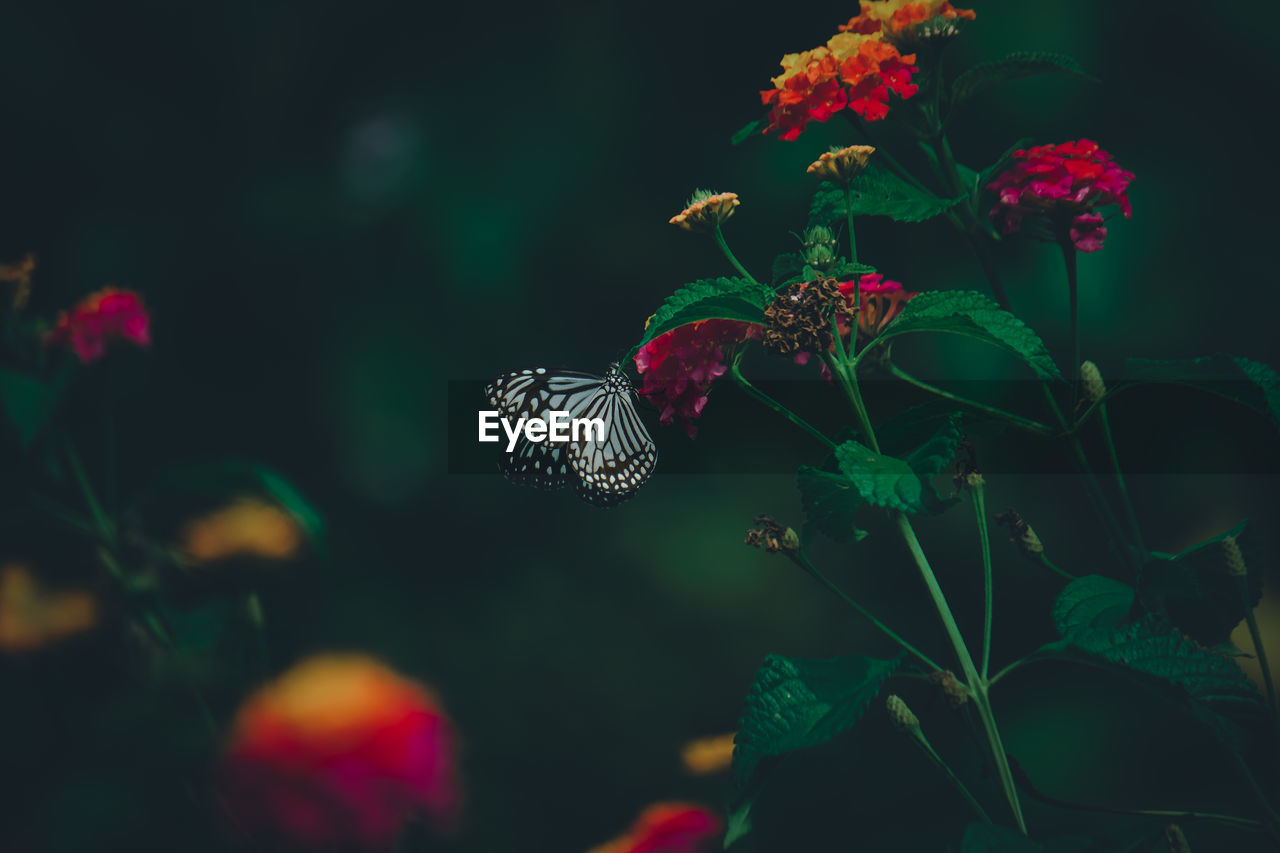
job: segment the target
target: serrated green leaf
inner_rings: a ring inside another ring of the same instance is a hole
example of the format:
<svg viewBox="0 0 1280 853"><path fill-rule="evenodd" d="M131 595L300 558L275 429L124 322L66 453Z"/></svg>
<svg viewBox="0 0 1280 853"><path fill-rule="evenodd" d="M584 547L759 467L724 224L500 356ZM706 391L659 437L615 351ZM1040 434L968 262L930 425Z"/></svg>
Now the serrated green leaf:
<svg viewBox="0 0 1280 853"><path fill-rule="evenodd" d="M1134 381L1183 385L1220 396L1256 410L1266 415L1274 426L1280 430L1280 376L1268 365L1242 357L1220 353L1212 356L1181 360L1128 359L1125 363L1125 379Z"/></svg>
<svg viewBox="0 0 1280 853"><path fill-rule="evenodd" d="M734 133L731 138L731 144L737 146L755 134L760 125L764 123L763 118L749 123Z"/></svg>
<svg viewBox="0 0 1280 853"><path fill-rule="evenodd" d="M921 332L938 332L964 335L1007 350L1019 356L1042 379L1061 379L1061 374L1043 341L1024 323L985 295L970 291L932 291L919 294L910 300L899 315L875 340L879 344L903 334Z"/></svg>
<svg viewBox="0 0 1280 853"><path fill-rule="evenodd" d="M926 190L917 188L874 162L850 184L850 201L853 214L886 216L901 222L922 222L942 214L961 201L963 197L943 199ZM829 182L823 182L815 194L811 206L810 221L828 224L842 221L847 217L844 190Z"/></svg>
<svg viewBox="0 0 1280 853"><path fill-rule="evenodd" d="M882 455L855 441L847 441L836 448L835 455L841 471L864 501L873 506L899 510L911 514L937 514L956 502L956 498L942 499L932 485L929 479L938 473L953 459L962 435L957 417L953 417L928 441L905 459Z"/></svg>
<svg viewBox="0 0 1280 853"><path fill-rule="evenodd" d="M967 827L961 843L961 853L1042 853L1043 847L1015 829L984 823L974 823Z"/></svg>
<svg viewBox="0 0 1280 853"><path fill-rule="evenodd" d="M758 764L765 758L819 745L828 741L852 727L864 714L884 683L900 667L901 659L883 660L861 656L847 656L828 660L796 659L770 654L758 672L748 693L735 742L734 765L735 780L739 791L745 791Z"/></svg>
<svg viewBox="0 0 1280 853"><path fill-rule="evenodd" d="M855 523L855 514L867 505L849 479L843 475L829 473L810 466L803 466L798 470L797 481L807 522L829 537L840 542L860 541L868 535L866 531L858 528Z"/></svg>
<svg viewBox="0 0 1280 853"><path fill-rule="evenodd" d="M1249 571L1244 579L1229 574L1222 542L1229 537L1235 538L1246 567L1258 563L1251 536L1245 534L1247 522L1242 521L1232 529L1175 555L1153 552L1145 565L1139 580L1139 588L1143 601L1151 608L1166 615L1173 625L1206 647L1229 647L1231 631L1245 618L1245 598L1240 585L1246 582L1250 607L1256 606L1262 595L1262 571Z"/></svg>
<svg viewBox="0 0 1280 853"><path fill-rule="evenodd" d="M1114 631L1131 621L1130 614L1134 602L1135 594L1132 588L1118 581L1097 575L1089 575L1077 579L1066 586L1053 603L1053 620L1059 634L1068 638L1083 632L1097 630Z"/></svg>
<svg viewBox="0 0 1280 853"><path fill-rule="evenodd" d="M847 280L853 277L876 272L876 268L870 265L863 263L846 261L843 257L835 264L828 273L828 275L835 278Z"/></svg>
<svg viewBox="0 0 1280 853"><path fill-rule="evenodd" d="M20 446L25 450L38 438L50 421L61 398L64 382L50 383L19 371L5 369L0 371L0 404L16 432Z"/></svg>
<svg viewBox="0 0 1280 853"><path fill-rule="evenodd" d="M1016 52L999 59L981 63L969 68L955 79L951 87L951 98L954 105L963 102L990 85L1011 80L1046 74L1069 74L1095 82L1096 78L1091 77L1075 59L1065 55L1048 52Z"/></svg>
<svg viewBox="0 0 1280 853"><path fill-rule="evenodd" d="M1054 616L1060 635L1076 650L1172 685L1189 698L1218 706L1253 711L1261 709L1261 697L1257 689L1232 659L1201 647L1168 623L1152 614L1115 628L1114 624L1127 597L1132 600L1133 590L1120 583L1096 576L1088 576L1069 583L1054 603Z"/></svg>
<svg viewBox="0 0 1280 853"><path fill-rule="evenodd" d="M639 346L668 331L700 320L711 319L723 319L759 323L763 322L765 309L776 297L775 292L768 286L738 278L717 278L696 281L686 285L667 299L651 319Z"/></svg>

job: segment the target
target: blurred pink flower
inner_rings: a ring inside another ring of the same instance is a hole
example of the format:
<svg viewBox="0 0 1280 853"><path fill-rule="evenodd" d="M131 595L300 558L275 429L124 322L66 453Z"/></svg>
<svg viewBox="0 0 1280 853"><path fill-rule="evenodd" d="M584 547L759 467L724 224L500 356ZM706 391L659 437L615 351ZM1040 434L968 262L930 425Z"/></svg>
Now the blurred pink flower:
<svg viewBox="0 0 1280 853"><path fill-rule="evenodd" d="M703 806L674 802L652 804L644 810L625 834L618 838L592 849L589 853L708 853L719 845L712 844L721 831L721 819Z"/></svg>
<svg viewBox="0 0 1280 853"><path fill-rule="evenodd" d="M454 730L433 694L420 684L402 677L372 658L359 655L319 655L303 661L250 697L238 711L219 771L221 798L232 824L245 835L272 844L314 849L391 850L408 819L423 814L438 832L452 831L457 820L461 796L456 778Z"/></svg>
<svg viewBox="0 0 1280 853"><path fill-rule="evenodd" d="M990 213L1006 234L1020 230L1025 216L1048 216L1058 232L1055 237L1069 240L1079 251L1090 252L1101 249L1106 232L1096 208L1115 204L1127 219L1132 214L1126 190L1135 175L1120 168L1109 154L1091 140L1082 140L1015 151L1013 165L987 185L987 189L997 194L999 200Z"/></svg>
<svg viewBox="0 0 1280 853"><path fill-rule="evenodd" d="M54 327L45 335L45 344L51 346L70 346L82 363L89 364L104 357L109 341L120 338L143 348L150 346L150 316L139 294L133 291L108 287L89 295L68 312L61 312Z"/></svg>

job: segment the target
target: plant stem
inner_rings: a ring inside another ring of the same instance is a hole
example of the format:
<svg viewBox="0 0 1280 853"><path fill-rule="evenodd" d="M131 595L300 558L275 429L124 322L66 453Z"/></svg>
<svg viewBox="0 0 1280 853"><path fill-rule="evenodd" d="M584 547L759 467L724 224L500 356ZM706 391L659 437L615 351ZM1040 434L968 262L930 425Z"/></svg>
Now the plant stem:
<svg viewBox="0 0 1280 853"><path fill-rule="evenodd" d="M1002 419L1015 426L1027 431L1047 436L1055 435L1055 430L1047 425L986 404L963 397L932 385L916 377L891 362L888 366L889 372L894 376L932 394Z"/></svg>
<svg viewBox="0 0 1280 853"><path fill-rule="evenodd" d="M714 238L720 249L727 259L743 277L752 283L758 283L757 281L738 260L727 244L719 224L717 223L713 233Z"/></svg>
<svg viewBox="0 0 1280 853"><path fill-rule="evenodd" d="M1060 568L1050 560L1042 553L1038 555L1038 561L1046 568L1069 581L1077 580L1076 576Z"/></svg>
<svg viewBox="0 0 1280 853"><path fill-rule="evenodd" d="M1059 243L1062 251L1068 286L1069 304L1069 322L1072 357L1069 375L1073 383L1072 400L1072 410L1074 411L1079 393L1080 368L1081 364L1078 301L1077 253L1075 247L1068 239L1064 238Z"/></svg>
<svg viewBox="0 0 1280 853"><path fill-rule="evenodd" d="M1268 706L1274 716L1277 712L1276 695L1272 677L1261 635L1252 604L1247 575L1237 578L1240 595L1248 628L1264 681Z"/></svg>
<svg viewBox="0 0 1280 853"><path fill-rule="evenodd" d="M797 565L872 624L906 651L920 660L931 671L938 671L943 668L891 629L869 611L847 595L816 568L802 551L786 552Z"/></svg>
<svg viewBox="0 0 1280 853"><path fill-rule="evenodd" d="M980 477L975 477L976 484L972 486L973 502L978 529L983 566L984 590L984 616L982 654L980 674L984 682L987 678L989 669L993 612L993 579L989 535L985 508L984 487Z"/></svg>
<svg viewBox="0 0 1280 853"><path fill-rule="evenodd" d="M1069 810L1109 814L1176 818L1183 820L1209 820L1251 829L1264 830L1268 827L1265 822L1253 819L1208 812L1184 810L1127 808L1086 805L1059 799L1038 791L1031 783L1024 772L1019 767L1018 776L1019 786L1032 798L1049 805Z"/></svg>
<svg viewBox="0 0 1280 853"><path fill-rule="evenodd" d="M855 236L851 194L849 186L846 182L843 186L843 190L847 220L848 236L850 247L850 263L858 263L856 239ZM857 287L854 288L855 304L855 309L857 306L857 301L860 295Z"/></svg>
<svg viewBox="0 0 1280 853"><path fill-rule="evenodd" d="M1109 457L1114 471L1117 485L1125 512L1134 536L1135 543L1141 553L1145 555L1147 551L1134 508L1119 461L1111 429L1109 423L1109 419L1105 403L1099 403L1099 419Z"/></svg>
<svg viewBox="0 0 1280 853"><path fill-rule="evenodd" d="M946 599L905 513L894 510L893 517L924 582L963 671L981 721L1001 784L1018 829L1026 835L1026 827L1015 786L985 685L979 675ZM859 420L859 425L873 451L879 454L880 448L858 386L856 374L846 353L841 361L833 365Z"/></svg>
<svg viewBox="0 0 1280 853"><path fill-rule="evenodd" d="M921 749L947 777L958 791L984 822L989 823L993 822L982 806L951 768L940 756L932 746L922 731L917 728L910 732L911 738Z"/></svg>
<svg viewBox="0 0 1280 853"><path fill-rule="evenodd" d="M834 449L836 445L826 436L798 415L757 388L745 378L741 372L740 367L741 351L730 364L730 375L734 382L749 396L779 414L817 439L830 449Z"/></svg>
<svg viewBox="0 0 1280 853"><path fill-rule="evenodd" d="M1121 548L1127 561L1132 561L1135 574L1141 571L1142 561L1130 547L1121 525L1106 499L1100 484L1090 465L1082 444L1076 431L1071 428L1046 383L1041 385L1045 397L1055 418L1062 427L1075 455L1082 472L1085 476L1087 489L1098 513L1107 525L1111 535Z"/></svg>
<svg viewBox="0 0 1280 853"><path fill-rule="evenodd" d="M64 448L70 469L80 489L86 504L103 538L110 544L114 545L116 538L116 533L114 525L103 509L91 484L79 455L69 438L64 441Z"/></svg>

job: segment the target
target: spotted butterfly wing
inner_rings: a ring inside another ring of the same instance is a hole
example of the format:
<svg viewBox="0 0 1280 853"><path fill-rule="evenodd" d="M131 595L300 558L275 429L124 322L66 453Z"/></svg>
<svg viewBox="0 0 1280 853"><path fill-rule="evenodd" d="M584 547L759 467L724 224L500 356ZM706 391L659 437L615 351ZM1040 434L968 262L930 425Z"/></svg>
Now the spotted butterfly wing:
<svg viewBox="0 0 1280 853"><path fill-rule="evenodd" d="M605 440L595 442L596 434L577 442L531 442L521 436L512 452L502 456L499 465L505 476L514 483L552 490L572 483L581 499L598 506L613 506L630 498L656 465L656 448L631 404L635 393L618 365L613 365L606 377L570 370L525 369L504 374L485 387L488 400L505 418L548 418L550 411L566 411L570 418L599 418L605 423Z"/></svg>
<svg viewBox="0 0 1280 853"><path fill-rule="evenodd" d="M630 494L646 481L656 464L656 447L633 406L634 391L622 372L615 366L606 377L599 393L592 397L578 417L602 420L606 426L603 440L592 430L586 439L569 445L569 463L585 485L606 494Z"/></svg>

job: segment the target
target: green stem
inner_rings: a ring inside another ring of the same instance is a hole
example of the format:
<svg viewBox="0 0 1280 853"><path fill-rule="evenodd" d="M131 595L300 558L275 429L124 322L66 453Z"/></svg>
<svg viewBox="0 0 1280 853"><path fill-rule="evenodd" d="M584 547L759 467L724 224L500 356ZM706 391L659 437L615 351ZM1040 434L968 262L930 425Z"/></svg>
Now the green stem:
<svg viewBox="0 0 1280 853"><path fill-rule="evenodd" d="M983 680L987 679L989 668L993 611L993 578L989 535L985 509L984 486L980 477L975 477L976 484L972 486L973 502L978 529L983 566L984 590L984 614L981 668L980 673Z"/></svg>
<svg viewBox="0 0 1280 853"><path fill-rule="evenodd" d="M857 247L855 236L851 194L849 186L846 182L843 186L843 190L847 220L848 236L850 247L850 263L858 263ZM854 288L855 306L855 310L857 307L857 301L860 295L857 287Z"/></svg>
<svg viewBox="0 0 1280 853"><path fill-rule="evenodd" d="M81 491L86 504L103 538L110 544L114 544L116 537L115 526L104 511L95 493L79 455L71 441L68 439L64 441L64 448L70 469Z"/></svg>
<svg viewBox="0 0 1280 853"><path fill-rule="evenodd" d="M1055 435L1055 431L1052 427L1034 420L952 393L932 385L910 374L895 364L890 362L888 366L889 372L894 376L932 394L999 418L1023 430L1047 436Z"/></svg>
<svg viewBox="0 0 1280 853"><path fill-rule="evenodd" d="M1110 426L1109 419L1105 403L1099 403L1099 419L1110 461L1115 474L1116 481L1122 504L1134 536L1135 543L1142 554L1147 554L1147 550L1143 539L1135 510L1123 475Z"/></svg>
<svg viewBox="0 0 1280 853"><path fill-rule="evenodd" d="M1038 557L1038 561L1046 568L1069 581L1077 580L1076 576L1060 568L1050 560L1042 553Z"/></svg>
<svg viewBox="0 0 1280 853"><path fill-rule="evenodd" d="M757 388L745 378L741 372L740 367L741 351L730 363L730 375L734 382L749 396L779 414L817 439L830 449L834 449L836 445L826 436L798 415Z"/></svg>
<svg viewBox="0 0 1280 853"><path fill-rule="evenodd" d="M744 278L753 283L758 283L757 281L738 260L727 244L719 224L717 223L713 232L714 239L722 252L727 259Z"/></svg>
<svg viewBox="0 0 1280 853"><path fill-rule="evenodd" d="M261 677L265 680L270 672L270 662L265 630L265 615L260 596L257 592L250 592L245 598L245 611L254 631L258 654Z"/></svg>
<svg viewBox="0 0 1280 853"><path fill-rule="evenodd" d="M1073 385L1072 398L1072 406L1073 412L1078 399L1081 359L1078 304L1078 286L1077 253L1074 245L1066 238L1060 241L1067 278L1069 301L1069 323L1072 352L1072 358L1069 376L1071 377Z"/></svg>
<svg viewBox="0 0 1280 853"><path fill-rule="evenodd" d="M1244 611L1245 618L1264 681L1268 706L1275 716L1277 710L1276 695L1272 677L1261 635L1252 604L1247 576L1237 578L1240 596Z"/></svg>
<svg viewBox="0 0 1280 853"><path fill-rule="evenodd" d="M1011 770L989 699L986 684L981 680L942 591L906 515L897 510L895 520L925 583L969 685L973 703L979 715L1005 796L1019 830L1026 834L1026 827Z"/></svg>
<svg viewBox="0 0 1280 853"><path fill-rule="evenodd" d="M907 652L915 656L931 671L939 671L943 668L886 625L869 611L847 595L816 568L802 551L786 552L797 565L864 618L871 622L874 626L891 639Z"/></svg>
<svg viewBox="0 0 1280 853"><path fill-rule="evenodd" d="M1012 774L988 696L986 686L979 675L943 592L915 534L909 519L902 511L894 511L893 515L903 538L924 582L963 671L981 721L1001 784L1018 829L1026 835L1026 827ZM846 353L839 363L833 363L833 370L840 379L858 418L859 425L872 450L879 454L880 448L858 386L856 375Z"/></svg>
<svg viewBox="0 0 1280 853"><path fill-rule="evenodd" d="M1099 482L1090 465L1082 444L1076 431L1071 428L1047 384L1042 383L1041 387L1047 402L1055 418L1062 427L1082 472L1085 476L1087 489L1098 513L1109 528L1109 533L1122 550L1126 561L1132 562L1135 575L1141 571L1143 561L1132 549L1120 524L1107 500Z"/></svg>
<svg viewBox="0 0 1280 853"><path fill-rule="evenodd" d="M922 732L917 728L910 732L911 738L945 775L966 801L985 823L994 823L982 806L951 768L939 755Z"/></svg>

